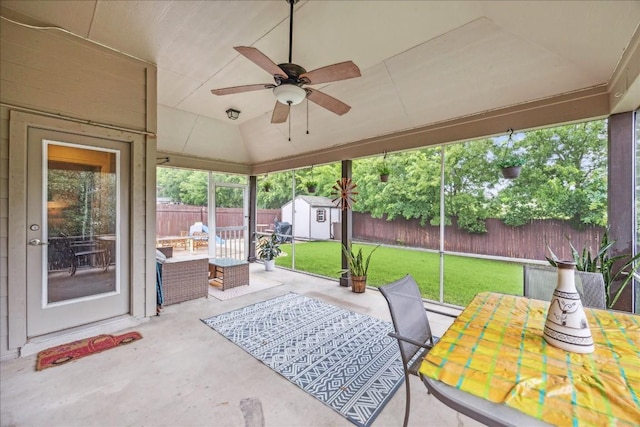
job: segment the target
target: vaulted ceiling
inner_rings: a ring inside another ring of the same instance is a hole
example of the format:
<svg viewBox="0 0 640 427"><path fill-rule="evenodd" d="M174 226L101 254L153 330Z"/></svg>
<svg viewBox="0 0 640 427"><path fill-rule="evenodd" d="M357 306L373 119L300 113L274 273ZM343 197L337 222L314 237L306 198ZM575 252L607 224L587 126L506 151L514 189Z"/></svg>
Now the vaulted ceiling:
<svg viewBox="0 0 640 427"><path fill-rule="evenodd" d="M166 153L215 160L222 164L247 165L257 173L445 142L504 133L509 127L519 129L595 117L640 107L640 1L327 1L303 0L295 4L292 61L310 70L351 59L361 70L362 77L313 87L353 107L341 117L312 103L293 106L286 124L270 124L275 98L270 89L224 96L211 95L211 89L257 83L274 83L268 73L234 50L233 46L253 46L277 63L287 62L289 45L289 5L285 0L233 1L133 1L94 0L74 1L24 1L2 0L2 8L48 25L61 27L75 34L152 63L158 66L158 150ZM231 107L241 111L239 119L231 122L224 111Z"/></svg>

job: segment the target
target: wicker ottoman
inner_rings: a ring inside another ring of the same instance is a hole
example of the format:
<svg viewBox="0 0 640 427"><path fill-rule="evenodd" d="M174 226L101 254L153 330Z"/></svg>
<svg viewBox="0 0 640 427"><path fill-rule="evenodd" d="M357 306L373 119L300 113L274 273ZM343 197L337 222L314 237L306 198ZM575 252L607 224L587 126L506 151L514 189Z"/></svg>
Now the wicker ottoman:
<svg viewBox="0 0 640 427"><path fill-rule="evenodd" d="M249 262L230 258L211 258L209 261L209 279L212 284L217 284L221 285L223 291L227 289L239 286L249 285Z"/></svg>
<svg viewBox="0 0 640 427"><path fill-rule="evenodd" d="M200 257L196 258L188 257L175 257L166 260L162 267L162 284L164 299L164 305L169 305L189 300L208 296L208 261L207 257Z"/></svg>

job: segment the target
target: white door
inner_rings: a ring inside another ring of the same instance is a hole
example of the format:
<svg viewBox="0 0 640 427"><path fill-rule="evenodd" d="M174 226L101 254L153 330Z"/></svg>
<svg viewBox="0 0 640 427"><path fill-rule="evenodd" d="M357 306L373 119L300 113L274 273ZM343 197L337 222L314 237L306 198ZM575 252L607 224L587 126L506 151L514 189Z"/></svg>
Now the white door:
<svg viewBox="0 0 640 427"><path fill-rule="evenodd" d="M129 262L129 190L130 146L125 142L33 128L28 130L27 227L27 336L33 337L130 313Z"/></svg>

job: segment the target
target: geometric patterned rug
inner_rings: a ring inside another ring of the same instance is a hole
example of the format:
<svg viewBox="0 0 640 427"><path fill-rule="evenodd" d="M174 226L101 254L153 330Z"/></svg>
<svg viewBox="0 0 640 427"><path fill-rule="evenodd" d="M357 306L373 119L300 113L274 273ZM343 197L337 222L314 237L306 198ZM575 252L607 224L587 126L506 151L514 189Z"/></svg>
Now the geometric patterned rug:
<svg viewBox="0 0 640 427"><path fill-rule="evenodd" d="M294 293L290 293L239 309L202 320L206 324L236 344L278 373L339 413L358 426L369 426L403 381L403 371L397 341L387 335L393 328L391 323L360 314L317 300Z"/></svg>

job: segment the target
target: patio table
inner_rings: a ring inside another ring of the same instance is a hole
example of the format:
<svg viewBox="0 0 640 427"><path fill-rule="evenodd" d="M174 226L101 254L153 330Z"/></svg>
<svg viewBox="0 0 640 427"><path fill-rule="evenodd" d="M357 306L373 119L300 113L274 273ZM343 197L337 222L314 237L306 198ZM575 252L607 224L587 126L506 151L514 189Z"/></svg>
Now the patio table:
<svg viewBox="0 0 640 427"><path fill-rule="evenodd" d="M209 280L211 284L218 283L222 286L223 291L227 289L239 286L249 285L249 263L246 261L229 258L209 258Z"/></svg>
<svg viewBox="0 0 640 427"><path fill-rule="evenodd" d="M156 247L181 247L192 252L194 246L193 242L193 238L189 236L168 236L164 237L158 237L156 240Z"/></svg>
<svg viewBox="0 0 640 427"><path fill-rule="evenodd" d="M427 388L440 400L464 414L490 425L529 425L542 422L558 425L602 425L637 426L640 422L640 316L608 310L585 308L586 313L595 344L595 352L590 354L570 353L547 344L543 337L543 330L549 303L522 297L486 292L477 295L423 360L419 371Z"/></svg>

